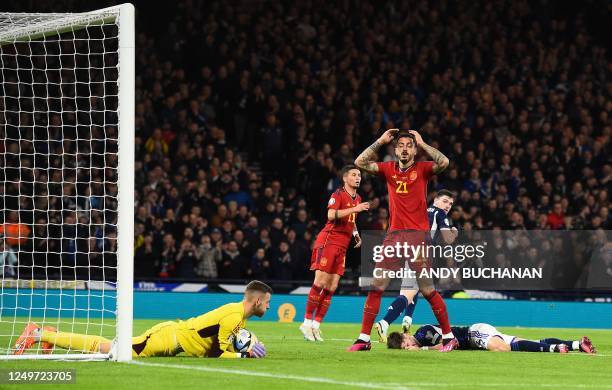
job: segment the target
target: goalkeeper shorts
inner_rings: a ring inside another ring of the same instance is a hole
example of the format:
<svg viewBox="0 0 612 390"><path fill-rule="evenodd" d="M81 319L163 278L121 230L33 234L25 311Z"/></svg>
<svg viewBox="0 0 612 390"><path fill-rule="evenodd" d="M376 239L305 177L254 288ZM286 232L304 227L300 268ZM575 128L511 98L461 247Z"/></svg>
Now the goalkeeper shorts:
<svg viewBox="0 0 612 390"><path fill-rule="evenodd" d="M182 351L176 336L177 323L173 321L168 321L156 325L151 328L141 335L132 338L132 357L174 356Z"/></svg>

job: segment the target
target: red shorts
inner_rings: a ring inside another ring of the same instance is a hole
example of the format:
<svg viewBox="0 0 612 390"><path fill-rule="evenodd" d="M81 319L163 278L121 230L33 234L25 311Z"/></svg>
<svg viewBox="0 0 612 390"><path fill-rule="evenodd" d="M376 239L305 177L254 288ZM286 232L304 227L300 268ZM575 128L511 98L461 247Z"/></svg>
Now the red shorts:
<svg viewBox="0 0 612 390"><path fill-rule="evenodd" d="M312 253L310 270L319 270L331 274L343 275L345 271L345 267L346 249L335 245L329 245L322 247L314 248Z"/></svg>
<svg viewBox="0 0 612 390"><path fill-rule="evenodd" d="M379 262L375 264L375 268L379 268L387 270L396 271L402 269L407 261L411 270L418 272L424 268L429 268L430 264L428 259L422 255L428 242L428 232L409 230L396 231L388 232L383 241L383 247L394 247L393 254L388 255L383 251L384 258ZM397 256L396 244L399 244L400 256ZM419 251L415 259L413 256L418 249ZM409 256L404 256L406 254Z"/></svg>

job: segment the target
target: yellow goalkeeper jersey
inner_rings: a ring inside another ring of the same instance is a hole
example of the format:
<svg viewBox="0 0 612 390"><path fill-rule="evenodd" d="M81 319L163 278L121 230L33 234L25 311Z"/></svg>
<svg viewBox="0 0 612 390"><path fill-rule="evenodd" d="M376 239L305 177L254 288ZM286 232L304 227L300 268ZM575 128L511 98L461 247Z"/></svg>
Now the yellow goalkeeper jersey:
<svg viewBox="0 0 612 390"><path fill-rule="evenodd" d="M240 354L229 350L231 343L232 335L236 335L240 329L244 327L246 322L243 302L227 304L197 317L194 317L184 321L179 321L176 326L176 334L177 340L184 352L192 356L205 357L238 358Z"/></svg>

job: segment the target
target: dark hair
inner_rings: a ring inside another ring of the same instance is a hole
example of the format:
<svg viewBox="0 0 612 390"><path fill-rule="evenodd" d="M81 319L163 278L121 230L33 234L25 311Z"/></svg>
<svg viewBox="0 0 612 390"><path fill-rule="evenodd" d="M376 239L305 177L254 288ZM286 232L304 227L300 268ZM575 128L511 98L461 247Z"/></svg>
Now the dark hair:
<svg viewBox="0 0 612 390"><path fill-rule="evenodd" d="M396 135L395 140L396 145L397 143L397 141L401 138L408 138L412 139L412 140L415 145L417 144L416 139L416 137L411 133L405 131L401 131Z"/></svg>
<svg viewBox="0 0 612 390"><path fill-rule="evenodd" d="M439 191L438 191L435 197L436 198L438 198L442 196L446 196L452 199L456 198L455 197L455 194L449 190L443 189Z"/></svg>
<svg viewBox="0 0 612 390"><path fill-rule="evenodd" d="M341 175L342 177L347 174L350 170L356 169L359 170L359 169L356 165L352 164L347 164L349 165L345 165L341 170Z"/></svg>
<svg viewBox="0 0 612 390"><path fill-rule="evenodd" d="M256 280L252 280L246 287L245 293L253 292L257 292L268 293L272 294L272 288L263 282Z"/></svg>
<svg viewBox="0 0 612 390"><path fill-rule="evenodd" d="M397 332L393 332L391 333L390 333L387 339L387 347L390 349L401 349L401 345L403 340L403 337L401 333Z"/></svg>

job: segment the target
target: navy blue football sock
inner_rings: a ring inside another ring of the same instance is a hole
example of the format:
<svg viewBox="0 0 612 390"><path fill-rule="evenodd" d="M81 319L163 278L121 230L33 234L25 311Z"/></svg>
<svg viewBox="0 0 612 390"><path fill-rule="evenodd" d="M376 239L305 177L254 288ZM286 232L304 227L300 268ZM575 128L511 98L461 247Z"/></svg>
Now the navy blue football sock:
<svg viewBox="0 0 612 390"><path fill-rule="evenodd" d="M415 295L413 299L413 303L408 304L406 308L405 309L405 316L413 317L413 314L416 306L418 294L416 295Z"/></svg>
<svg viewBox="0 0 612 390"><path fill-rule="evenodd" d="M516 352L520 351L525 352L551 352L551 344L544 343L535 341L523 340L518 341L511 342L511 350Z"/></svg>
<svg viewBox="0 0 612 390"><path fill-rule="evenodd" d="M568 346L569 350L574 350L573 346L574 342L571 340L563 340L555 338L548 338L540 340L541 343L552 344L564 344Z"/></svg>
<svg viewBox="0 0 612 390"><path fill-rule="evenodd" d="M406 297L400 294L392 303L389 307L386 315L383 319L389 324L393 323L404 309L405 309L408 304L408 301Z"/></svg>

